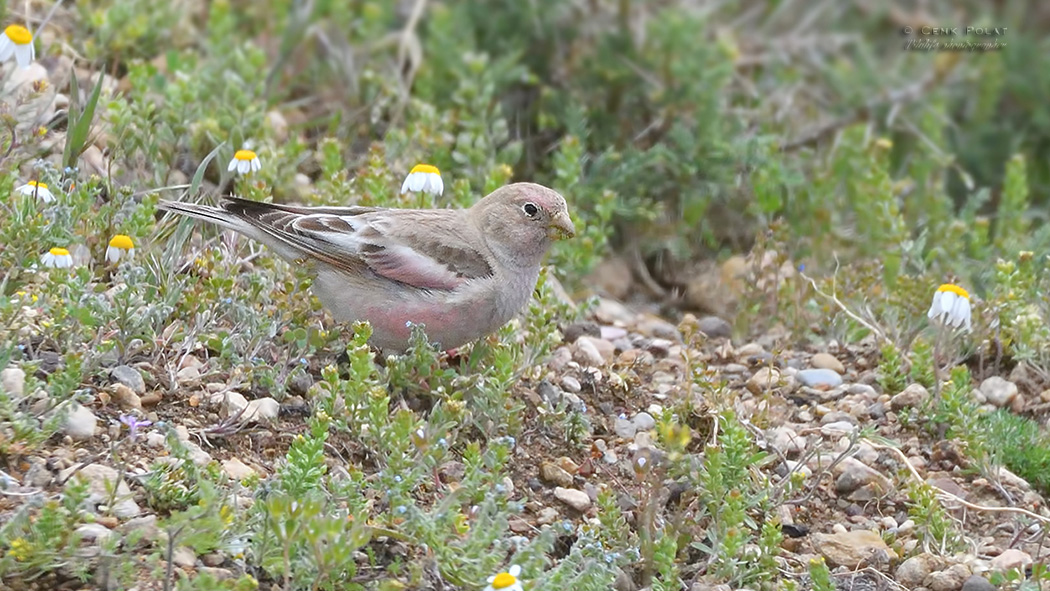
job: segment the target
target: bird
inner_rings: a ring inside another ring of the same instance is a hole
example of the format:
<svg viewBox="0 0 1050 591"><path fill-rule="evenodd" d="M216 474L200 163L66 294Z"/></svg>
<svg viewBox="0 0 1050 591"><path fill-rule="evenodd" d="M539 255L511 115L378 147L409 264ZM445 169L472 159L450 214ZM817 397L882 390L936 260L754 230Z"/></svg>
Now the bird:
<svg viewBox="0 0 1050 591"><path fill-rule="evenodd" d="M490 334L514 318L527 304L536 286L545 255L556 240L574 237L577 232L564 197L552 189L529 181L504 185L465 209L409 209L356 206L338 207L314 207L282 205L225 196L217 206L161 200L159 209L224 226L264 244L290 263L307 266L313 277L311 288L337 321L369 321L373 331L368 343L385 353L401 353L408 349L412 326L421 324L430 341L449 351Z"/></svg>

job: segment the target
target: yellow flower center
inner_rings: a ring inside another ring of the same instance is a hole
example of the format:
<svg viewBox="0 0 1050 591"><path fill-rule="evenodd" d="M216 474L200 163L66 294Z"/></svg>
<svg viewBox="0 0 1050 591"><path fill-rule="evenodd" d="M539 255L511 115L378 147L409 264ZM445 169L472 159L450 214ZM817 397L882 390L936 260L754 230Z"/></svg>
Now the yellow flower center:
<svg viewBox="0 0 1050 591"><path fill-rule="evenodd" d="M493 589L502 589L507 588L515 584L517 581L516 577L508 573L504 572L496 575L492 582Z"/></svg>
<svg viewBox="0 0 1050 591"><path fill-rule="evenodd" d="M439 169L433 165L425 164L418 164L411 169L410 174L419 172L440 175Z"/></svg>
<svg viewBox="0 0 1050 591"><path fill-rule="evenodd" d="M20 25L10 25L5 29L4 33L11 41L17 45L29 45L32 41L32 36L28 29Z"/></svg>
<svg viewBox="0 0 1050 591"><path fill-rule="evenodd" d="M134 244L130 237L126 235L118 234L113 237L109 243L110 247L126 250L130 250L134 248Z"/></svg>
<svg viewBox="0 0 1050 591"><path fill-rule="evenodd" d="M66 248L55 247L50 249L50 254L54 256L69 256L69 252Z"/></svg>
<svg viewBox="0 0 1050 591"><path fill-rule="evenodd" d="M968 292L964 289L956 285L952 284L942 284L937 291L940 292L951 292L965 299L969 300L970 296Z"/></svg>
<svg viewBox="0 0 1050 591"><path fill-rule="evenodd" d="M255 152L250 150L243 149L237 151L234 156L234 159L242 161L250 161L254 160L258 157Z"/></svg>
<svg viewBox="0 0 1050 591"><path fill-rule="evenodd" d="M45 183L41 183L37 181L32 180L27 182L27 185L38 188L43 189L47 189L48 185Z"/></svg>

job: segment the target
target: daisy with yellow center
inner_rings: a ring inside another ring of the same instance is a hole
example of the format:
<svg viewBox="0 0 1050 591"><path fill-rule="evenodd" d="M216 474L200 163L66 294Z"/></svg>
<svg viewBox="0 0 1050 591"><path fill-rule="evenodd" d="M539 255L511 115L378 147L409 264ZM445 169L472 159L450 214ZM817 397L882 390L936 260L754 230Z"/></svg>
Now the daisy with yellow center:
<svg viewBox="0 0 1050 591"><path fill-rule="evenodd" d="M442 194L443 190L443 182L441 178L439 169L433 165L425 164L416 164L411 170L405 179L401 188L401 193L415 192L416 193L421 192L437 196Z"/></svg>
<svg viewBox="0 0 1050 591"><path fill-rule="evenodd" d="M28 68L35 56L32 34L22 25L13 24L6 27L0 38L0 61L7 61L13 57L20 68Z"/></svg>
<svg viewBox="0 0 1050 591"><path fill-rule="evenodd" d="M122 257L126 256L130 258L134 255L134 245L132 240L128 235L117 234L110 241L105 256L106 261L112 263L117 263Z"/></svg>
<svg viewBox="0 0 1050 591"><path fill-rule="evenodd" d="M73 265L72 257L66 248L55 247L51 249L41 257L41 262L45 267L54 268L71 268Z"/></svg>
<svg viewBox="0 0 1050 591"><path fill-rule="evenodd" d="M56 199L53 194L49 189L47 184L32 180L14 189L15 191L23 195L37 197L46 203L50 203Z"/></svg>
<svg viewBox="0 0 1050 591"><path fill-rule="evenodd" d="M261 163L257 155L253 150L241 149L236 152L228 167L228 171L232 172L235 171L239 174L247 174L255 172L261 169Z"/></svg>
<svg viewBox="0 0 1050 591"><path fill-rule="evenodd" d="M483 591L522 591L522 587L521 583L518 579L521 569L519 565L514 565L506 572L502 572L488 579L489 584Z"/></svg>
<svg viewBox="0 0 1050 591"><path fill-rule="evenodd" d="M944 284L939 286L933 297L932 305L928 313L929 318L937 321L946 326L954 328L963 328L967 331L971 331L971 310L970 295L965 289L953 284Z"/></svg>

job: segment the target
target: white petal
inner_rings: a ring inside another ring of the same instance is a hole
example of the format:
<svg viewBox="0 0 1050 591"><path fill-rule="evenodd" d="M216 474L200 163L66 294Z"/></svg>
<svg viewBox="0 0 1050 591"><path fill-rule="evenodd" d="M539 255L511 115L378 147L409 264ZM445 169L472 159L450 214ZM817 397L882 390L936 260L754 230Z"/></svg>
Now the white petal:
<svg viewBox="0 0 1050 591"><path fill-rule="evenodd" d="M55 256L48 252L41 257L41 262L44 266L49 267L55 267L54 262Z"/></svg>
<svg viewBox="0 0 1050 591"><path fill-rule="evenodd" d="M19 67L24 69L28 68L33 60L35 52L33 44L31 41L28 45L16 46L14 50L14 54Z"/></svg>
<svg viewBox="0 0 1050 591"><path fill-rule="evenodd" d="M510 567L508 573L516 578L520 575L521 569L520 565L515 564ZM440 181L440 177L439 178Z"/></svg>
<svg viewBox="0 0 1050 591"><path fill-rule="evenodd" d="M228 166L228 171L231 172L237 169L239 161L238 159L234 158L230 161L230 162Z"/></svg>
<svg viewBox="0 0 1050 591"><path fill-rule="evenodd" d="M943 292L939 291L936 291L933 297L932 303L929 311L928 312L928 318L932 319L937 317L941 312L941 301Z"/></svg>
<svg viewBox="0 0 1050 591"><path fill-rule="evenodd" d="M135 251L135 249L133 248L127 250L127 257L130 258L134 257Z"/></svg>
<svg viewBox="0 0 1050 591"><path fill-rule="evenodd" d="M251 165L249 161L241 160L238 163L238 173L242 174L247 174L251 169Z"/></svg>
<svg viewBox="0 0 1050 591"><path fill-rule="evenodd" d="M15 45L6 34L0 34L0 61L6 61L11 58L14 53Z"/></svg>
<svg viewBox="0 0 1050 591"><path fill-rule="evenodd" d="M426 173L415 172L408 175L404 184L408 187L408 191L415 192L419 192L423 190L426 185Z"/></svg>
<svg viewBox="0 0 1050 591"><path fill-rule="evenodd" d="M261 169L261 163L258 156L250 161L250 166L252 173Z"/></svg>
<svg viewBox="0 0 1050 591"><path fill-rule="evenodd" d="M443 182L439 174L428 174L428 182L426 191L434 195L441 195L443 192Z"/></svg>
<svg viewBox="0 0 1050 591"><path fill-rule="evenodd" d="M37 193L38 197L46 203L49 203L55 200L53 193L49 189L43 188L38 188Z"/></svg>
<svg viewBox="0 0 1050 591"><path fill-rule="evenodd" d="M411 176L410 174L403 182L400 193L403 194L408 193L410 189L409 188L409 179Z"/></svg>
<svg viewBox="0 0 1050 591"><path fill-rule="evenodd" d="M959 299L959 296L953 292L949 291L944 291L941 299L941 313L949 317L949 325L952 320L951 316L957 299Z"/></svg>
<svg viewBox="0 0 1050 591"><path fill-rule="evenodd" d="M118 262L120 258L120 249L112 246L108 246L106 251L105 258L106 262L114 263Z"/></svg>

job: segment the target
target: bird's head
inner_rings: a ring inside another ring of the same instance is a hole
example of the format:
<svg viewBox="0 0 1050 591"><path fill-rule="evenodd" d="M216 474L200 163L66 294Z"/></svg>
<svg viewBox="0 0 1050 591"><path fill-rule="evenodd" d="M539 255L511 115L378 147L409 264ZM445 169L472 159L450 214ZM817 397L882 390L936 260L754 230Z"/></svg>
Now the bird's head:
<svg viewBox="0 0 1050 591"><path fill-rule="evenodd" d="M534 183L514 183L497 189L473 206L478 222L487 242L496 254L522 266L538 265L554 240L575 237L576 230L568 212L566 200L554 190Z"/></svg>

